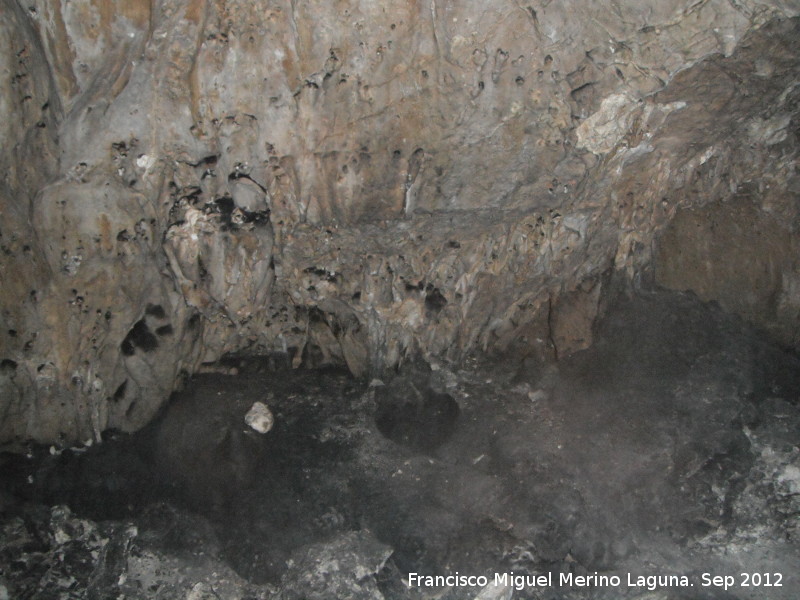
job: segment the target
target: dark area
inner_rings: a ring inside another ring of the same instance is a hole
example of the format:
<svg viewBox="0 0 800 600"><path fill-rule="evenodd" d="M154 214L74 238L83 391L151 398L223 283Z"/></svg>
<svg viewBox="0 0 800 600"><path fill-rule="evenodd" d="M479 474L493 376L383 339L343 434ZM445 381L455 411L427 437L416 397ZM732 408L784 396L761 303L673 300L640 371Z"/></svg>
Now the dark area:
<svg viewBox="0 0 800 600"><path fill-rule="evenodd" d="M429 283L426 287L425 305L426 311L429 315L437 315L447 304L447 300L439 289Z"/></svg>
<svg viewBox="0 0 800 600"><path fill-rule="evenodd" d="M276 362L253 357L236 359L239 376L206 375L193 378L151 425L134 435L113 434L102 445L62 451L33 446L28 456L3 455L0 461L4 534L30 540L0 552L0 566L17 598L47 598L44 571L95 589L95 597L137 596L125 582L144 576L129 567L143 556L178 557L183 573L217 560L212 570L229 569L265 598L424 598L423 592L402 584L407 573L628 573L649 565L653 573L683 573L697 581L704 571L739 573L743 560L752 571L785 573L784 587L765 590L668 589L663 596L646 596L648 589L519 589L513 598L607 599L632 598L796 598L800 588L794 574L799 557L800 362L722 311L687 295L644 292L619 298L596 328L593 348L554 363L518 358L467 360L459 370L410 363L395 376L369 386L340 371L272 371ZM274 414L274 428L261 436L246 425L243 418L254 402L264 402ZM480 589L459 587L438 590L443 600L475 599ZM163 581L146 593L168 595L177 580ZM109 541L103 553L92 555L95 534ZM170 563L155 561L153 568L170 573Z"/></svg>
<svg viewBox="0 0 800 600"><path fill-rule="evenodd" d="M229 196L222 196L215 199L214 203L222 216L226 219L229 224L230 222L231 214L236 207L233 198Z"/></svg>
<svg viewBox="0 0 800 600"><path fill-rule="evenodd" d="M121 345L121 349L124 355L129 356L134 354L135 348L139 348L146 352L151 352L157 349L159 344L157 338L150 330L145 319L141 319L136 322L123 341Z"/></svg>
<svg viewBox="0 0 800 600"><path fill-rule="evenodd" d="M172 325L168 324L158 327L156 330L156 334L160 336L172 335L174 332Z"/></svg>
<svg viewBox="0 0 800 600"><path fill-rule="evenodd" d="M146 308L145 313L150 316L160 319L165 319L167 315L164 309L161 305L157 304L148 304Z"/></svg>
<svg viewBox="0 0 800 600"><path fill-rule="evenodd" d="M126 379L119 385L114 393L113 398L114 401L118 401L122 400L125 396L126 390L127 390L128 380Z"/></svg>
<svg viewBox="0 0 800 600"><path fill-rule="evenodd" d="M447 441L456 429L459 410L457 402L448 393L439 393L427 386L415 382L406 377L398 377L388 386L378 388L375 393L376 399L376 409L375 422L378 429L385 437L397 443L412 449L424 452L431 452Z"/></svg>

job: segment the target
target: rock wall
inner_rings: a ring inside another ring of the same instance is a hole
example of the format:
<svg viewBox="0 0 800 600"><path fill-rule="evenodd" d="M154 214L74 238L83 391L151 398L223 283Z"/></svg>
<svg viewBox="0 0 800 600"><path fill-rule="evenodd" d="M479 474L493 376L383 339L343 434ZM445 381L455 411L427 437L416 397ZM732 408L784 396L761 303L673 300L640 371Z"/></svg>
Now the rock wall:
<svg viewBox="0 0 800 600"><path fill-rule="evenodd" d="M357 375L390 367L417 353L456 360L471 351L551 344L560 356L587 346L602 289L612 272L633 279L650 274L653 240L681 206L726 201L744 189L757 191L759 211L770 212L796 236L798 103L798 1L651 0L632 2L406 2L390 6L363 0L294 3L287 0L0 0L0 170L0 276L0 441L35 439L67 443L99 437L108 428L135 430L148 421L182 377L230 352L287 354L295 365L343 362Z"/></svg>
<svg viewBox="0 0 800 600"><path fill-rule="evenodd" d="M772 337L788 348L800 348L800 236L786 223L764 210L747 194L724 203L716 202L700 207L692 207L680 210L659 240L655 269L657 282L667 288L695 291L702 300L718 302L725 310L739 314L769 332Z"/></svg>

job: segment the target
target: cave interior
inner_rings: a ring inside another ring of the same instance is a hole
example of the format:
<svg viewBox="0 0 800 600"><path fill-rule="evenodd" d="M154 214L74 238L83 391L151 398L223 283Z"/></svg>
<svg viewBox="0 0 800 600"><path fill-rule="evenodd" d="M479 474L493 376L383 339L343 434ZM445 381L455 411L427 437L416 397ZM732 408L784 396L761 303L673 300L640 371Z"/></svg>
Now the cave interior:
<svg viewBox="0 0 800 600"><path fill-rule="evenodd" d="M254 0L0 0L0 549L0 599L361 600L794 600L800 596L800 93L800 4L797 0L469 1L406 2Z"/></svg>

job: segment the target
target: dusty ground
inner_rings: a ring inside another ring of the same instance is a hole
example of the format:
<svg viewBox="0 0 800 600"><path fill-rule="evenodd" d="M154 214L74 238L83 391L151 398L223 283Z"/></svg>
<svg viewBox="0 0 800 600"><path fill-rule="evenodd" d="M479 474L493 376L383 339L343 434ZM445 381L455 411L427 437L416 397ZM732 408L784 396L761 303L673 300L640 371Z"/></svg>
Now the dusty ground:
<svg viewBox="0 0 800 600"><path fill-rule="evenodd" d="M98 447L60 452L36 446L27 457L2 457L0 595L15 598L415 598L472 599L479 587L409 588L404 579L409 572L431 575L553 574L554 584L513 590L513 598L616 599L740 598L793 599L800 595L796 566L800 563L800 361L769 344L737 320L684 294L642 293L618 300L597 328L594 347L555 364L524 357L467 361L461 369L412 367L384 385L354 381L341 372L273 372L249 360L237 376L207 375L196 378L153 425L133 437L117 436ZM255 400L267 403L275 415L275 427L264 436L245 431L243 415ZM620 576L620 586L558 587L561 574ZM687 587L628 586L628 576L684 575ZM732 587L704 586L704 574L733 577ZM757 573L745 587L743 573Z"/></svg>

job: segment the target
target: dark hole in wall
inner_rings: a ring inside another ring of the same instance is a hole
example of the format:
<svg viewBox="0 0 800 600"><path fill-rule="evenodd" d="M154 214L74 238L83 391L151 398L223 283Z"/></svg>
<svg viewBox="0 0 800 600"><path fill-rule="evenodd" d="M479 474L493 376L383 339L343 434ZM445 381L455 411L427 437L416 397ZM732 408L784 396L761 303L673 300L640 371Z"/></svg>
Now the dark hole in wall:
<svg viewBox="0 0 800 600"><path fill-rule="evenodd" d="M307 312L308 320L312 323L322 323L327 324L326 313L319 308L315 306L309 308Z"/></svg>
<svg viewBox="0 0 800 600"><path fill-rule="evenodd" d="M244 223L251 223L257 226L264 226L270 222L271 211L268 209L260 211L243 211L243 219Z"/></svg>
<svg viewBox="0 0 800 600"><path fill-rule="evenodd" d="M157 349L159 345L156 337L150 330L146 320L142 319L136 322L123 341L121 345L121 349L124 355L129 356L134 354L136 347L146 352L151 352Z"/></svg>
<svg viewBox="0 0 800 600"><path fill-rule="evenodd" d="M123 355L126 356L133 356L135 353L135 347L131 341L126 337L121 344L120 348Z"/></svg>
<svg viewBox="0 0 800 600"><path fill-rule="evenodd" d="M327 320L329 326L332 332L335 337L339 337L343 333L344 329L339 319L334 315L330 315Z"/></svg>
<svg viewBox="0 0 800 600"><path fill-rule="evenodd" d="M205 266L205 264L201 257L198 256L197 261L198 270L198 274L200 279L205 282L208 277L208 272Z"/></svg>
<svg viewBox="0 0 800 600"><path fill-rule="evenodd" d="M425 305L426 311L432 315L438 314L446 306L448 302L447 300L438 288L429 283L426 287Z"/></svg>
<svg viewBox="0 0 800 600"><path fill-rule="evenodd" d="M222 196L217 198L213 201L213 205L219 213L219 217L223 225L223 230L226 230L233 225L233 212L236 207L234 200L231 196Z"/></svg>
<svg viewBox="0 0 800 600"><path fill-rule="evenodd" d="M126 378L117 388L113 395L113 401L119 401L124 399L127 388L128 382Z"/></svg>
<svg viewBox="0 0 800 600"><path fill-rule="evenodd" d="M212 166L217 164L218 159L218 155L210 155L201 159L195 163L191 164L191 166L196 167L201 167Z"/></svg>
<svg viewBox="0 0 800 600"><path fill-rule="evenodd" d="M148 304L144 313L159 319L166 319L166 313L163 307L159 304Z"/></svg>
<svg viewBox="0 0 800 600"><path fill-rule="evenodd" d="M201 324L201 315L198 313L193 313L189 318L187 323L189 330L196 330Z"/></svg>
<svg viewBox="0 0 800 600"><path fill-rule="evenodd" d="M335 282L338 277L337 273L328 270L323 268L315 267L307 267L304 271L304 273L308 273L324 279L330 282Z"/></svg>

